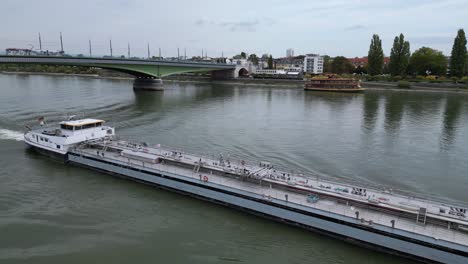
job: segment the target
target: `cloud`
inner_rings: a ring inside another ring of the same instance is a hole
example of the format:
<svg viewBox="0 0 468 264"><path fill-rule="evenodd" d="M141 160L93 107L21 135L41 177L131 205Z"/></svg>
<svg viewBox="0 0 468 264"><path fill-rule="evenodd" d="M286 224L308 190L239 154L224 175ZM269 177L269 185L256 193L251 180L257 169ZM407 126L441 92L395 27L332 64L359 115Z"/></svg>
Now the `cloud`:
<svg viewBox="0 0 468 264"><path fill-rule="evenodd" d="M311 8L302 8L297 10L297 12L304 13L321 13L331 11L341 10L345 10L353 7L351 3L345 2L339 2L335 3L331 2L324 2L326 3L317 4L313 7Z"/></svg>
<svg viewBox="0 0 468 264"><path fill-rule="evenodd" d="M428 43L434 43L441 44L454 41L452 40L455 38L451 36L420 36L422 37L418 37L410 38L411 41L415 43L425 44Z"/></svg>
<svg viewBox="0 0 468 264"><path fill-rule="evenodd" d="M387 53L392 45L394 36L402 32L411 44L411 48L418 48L423 45L436 48L447 54L450 53L456 32L460 28L468 29L468 18L466 14L466 0L394 0L390 1L362 0L295 0L291 1L277 0L240 0L227 4L218 0L205 0L202 5L195 1L183 0L88 0L74 1L52 0L28 1L28 8L24 8L23 0L2 0L1 5L5 11L0 18L1 23L15 26L3 27L0 38L0 50L11 47L26 47L30 44L38 46L37 33L41 32L43 44L50 50L60 48L59 33L63 32L66 51L70 53L85 53L88 49L88 39L92 39L93 51L103 54L108 52L109 38L113 38L114 52L126 53L128 41L132 43L133 53L145 56L147 52L145 43L153 43L173 56L177 54L173 46L186 47L189 53L199 54L202 48L214 53L236 55L241 50L251 53L271 53L275 56L283 56L285 49L290 47L294 48L296 53L326 53L331 55L360 56L367 54L370 36L374 33L380 34ZM74 12L56 12L57 8ZM249 40L247 44L243 35L248 35Z"/></svg>
<svg viewBox="0 0 468 264"><path fill-rule="evenodd" d="M206 20L202 19L198 19L195 23L195 25L201 26L205 24L206 24Z"/></svg>
<svg viewBox="0 0 468 264"><path fill-rule="evenodd" d="M233 32L240 31L254 32L256 31L256 27L261 23L257 20L253 20L255 21L251 21L231 22L226 22L220 23L220 26L229 28L229 30Z"/></svg>
<svg viewBox="0 0 468 264"><path fill-rule="evenodd" d="M248 20L236 22L217 22L203 18L199 19L195 21L195 26L201 26L212 25L224 28L228 28L231 32L236 32L240 31L249 32L254 32L257 30L257 26L261 24L259 20L258 19L252 20ZM275 23L275 21L271 19L265 19L265 23L269 25L271 25Z"/></svg>
<svg viewBox="0 0 468 264"><path fill-rule="evenodd" d="M210 20L206 18L201 18L195 21L195 23L196 26L215 25L216 23L212 20Z"/></svg>
<svg viewBox="0 0 468 264"><path fill-rule="evenodd" d="M361 25L357 24L359 25L355 25L348 27L346 27L345 30L348 31L360 30L367 29L367 27L363 25Z"/></svg>
<svg viewBox="0 0 468 264"><path fill-rule="evenodd" d="M428 45L441 44L452 43L454 39L454 36L432 36L428 35L430 36L410 37L408 38L410 42L410 43L414 43L420 45Z"/></svg>

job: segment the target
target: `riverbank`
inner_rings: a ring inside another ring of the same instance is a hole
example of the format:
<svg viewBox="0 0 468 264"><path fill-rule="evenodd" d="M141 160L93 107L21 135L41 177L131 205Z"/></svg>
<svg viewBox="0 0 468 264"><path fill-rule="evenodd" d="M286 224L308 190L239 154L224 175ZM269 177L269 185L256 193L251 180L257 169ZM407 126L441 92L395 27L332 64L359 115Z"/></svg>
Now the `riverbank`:
<svg viewBox="0 0 468 264"><path fill-rule="evenodd" d="M72 73L74 74L62 73L56 73L38 72L14 72L2 71L0 72L1 74L12 75L37 75L56 76L67 76L86 77L98 78L101 77L97 74L80 74Z"/></svg>
<svg viewBox="0 0 468 264"><path fill-rule="evenodd" d="M250 86L254 85L258 86L300 88L302 89L305 82L304 80L265 79L242 78L225 80L214 80L209 76L183 75L177 76L170 76L163 78L163 82L174 83L208 83L232 85L237 85ZM403 88L399 87L397 82L380 82L375 81L371 82L366 81L362 81L362 86L367 89L372 90L412 91L443 92L457 92L468 93L468 88L465 84L443 83L411 83L411 88ZM56 73L32 72L10 72L2 71L0 74L13 75L33 75L56 76L79 77L116 80L133 80L135 77L117 76L104 76L97 74L78 74Z"/></svg>
<svg viewBox="0 0 468 264"><path fill-rule="evenodd" d="M367 89L386 90L414 90L419 91L442 92L468 92L468 88L466 84L444 83L443 84L439 83L411 83L411 88L403 88L399 87L397 82L374 82L362 81L361 83L363 87Z"/></svg>

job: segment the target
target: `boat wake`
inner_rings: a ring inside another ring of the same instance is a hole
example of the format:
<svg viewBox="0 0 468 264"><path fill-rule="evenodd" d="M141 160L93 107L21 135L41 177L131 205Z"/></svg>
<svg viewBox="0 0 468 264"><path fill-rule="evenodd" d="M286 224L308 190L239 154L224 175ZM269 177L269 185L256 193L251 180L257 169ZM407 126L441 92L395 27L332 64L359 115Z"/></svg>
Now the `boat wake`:
<svg viewBox="0 0 468 264"><path fill-rule="evenodd" d="M23 133L16 131L5 129L0 129L0 140L8 140L23 141Z"/></svg>

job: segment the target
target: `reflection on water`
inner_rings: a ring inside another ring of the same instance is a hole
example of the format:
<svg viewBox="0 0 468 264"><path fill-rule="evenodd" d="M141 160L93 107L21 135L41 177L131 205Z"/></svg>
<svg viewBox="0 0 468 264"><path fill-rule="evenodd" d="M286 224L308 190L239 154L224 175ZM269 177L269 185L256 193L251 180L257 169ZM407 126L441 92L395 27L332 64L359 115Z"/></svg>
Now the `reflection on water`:
<svg viewBox="0 0 468 264"><path fill-rule="evenodd" d="M462 110L464 102L462 98L453 95L447 97L443 114L443 118L442 133L440 139L441 148L444 150L447 150L455 143L456 135L458 129L460 116L462 115Z"/></svg>
<svg viewBox="0 0 468 264"><path fill-rule="evenodd" d="M385 128L388 135L394 135L399 132L403 116L404 109L407 98L402 97L397 94L391 94L386 98L385 103Z"/></svg>
<svg viewBox="0 0 468 264"><path fill-rule="evenodd" d="M345 109L346 105L364 97L364 94L360 93L339 93L335 92L315 91L304 91L304 93L299 93L300 97L304 97L304 101L307 103L325 103L329 105L338 111Z"/></svg>
<svg viewBox="0 0 468 264"><path fill-rule="evenodd" d="M372 132L376 126L378 115L380 101L379 98L379 94L378 94L369 93L364 96L363 105L363 127L365 132Z"/></svg>

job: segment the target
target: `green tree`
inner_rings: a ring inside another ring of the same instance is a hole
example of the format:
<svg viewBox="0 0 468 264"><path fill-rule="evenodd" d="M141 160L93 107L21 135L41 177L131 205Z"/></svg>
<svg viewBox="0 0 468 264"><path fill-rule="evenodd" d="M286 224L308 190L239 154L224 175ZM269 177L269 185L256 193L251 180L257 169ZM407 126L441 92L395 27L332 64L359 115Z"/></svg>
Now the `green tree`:
<svg viewBox="0 0 468 264"><path fill-rule="evenodd" d="M354 69L354 67L350 61L346 58L342 56L338 56L334 58L331 63L331 70L332 72L337 74L352 73L352 72Z"/></svg>
<svg viewBox="0 0 468 264"><path fill-rule="evenodd" d="M454 76L461 77L465 74L465 65L467 58L467 50L466 46L467 42L464 30L463 29L459 29L452 48L450 64L450 75Z"/></svg>
<svg viewBox="0 0 468 264"><path fill-rule="evenodd" d="M252 62L254 65L258 65L259 59L256 54L250 54L248 60Z"/></svg>
<svg viewBox="0 0 468 264"><path fill-rule="evenodd" d="M360 74L367 74L367 69L365 67L361 67L360 65L354 69L353 73Z"/></svg>
<svg viewBox="0 0 468 264"><path fill-rule="evenodd" d="M391 50L390 61L388 67L389 67L389 71L392 76L402 76L406 75L407 70L409 63L410 55L411 57L410 50L410 46L409 42L404 40L404 34L400 34L400 35L395 37L392 49Z"/></svg>
<svg viewBox="0 0 468 264"><path fill-rule="evenodd" d="M372 38L368 54L368 73L371 75L377 75L382 73L383 66L384 60L384 55L381 41L378 35L374 34Z"/></svg>
<svg viewBox="0 0 468 264"><path fill-rule="evenodd" d="M242 57L240 58L246 59L247 58L247 54L245 52L241 52L240 56Z"/></svg>
<svg viewBox="0 0 468 264"><path fill-rule="evenodd" d="M436 50L428 47L422 47L413 53L410 59L410 67L412 74L419 75L445 75L447 66L447 59L442 52Z"/></svg>
<svg viewBox="0 0 468 264"><path fill-rule="evenodd" d="M465 62L465 74L468 73L468 57L467 55Z"/></svg>
<svg viewBox="0 0 468 264"><path fill-rule="evenodd" d="M384 63L384 65L382 69L382 74L390 74L389 65Z"/></svg>
<svg viewBox="0 0 468 264"><path fill-rule="evenodd" d="M273 69L273 58L271 54L268 58L267 62L268 66L269 69Z"/></svg>
<svg viewBox="0 0 468 264"><path fill-rule="evenodd" d="M323 65L323 71L324 73L328 72L332 72L331 65L331 61L332 61L330 57L331 56L325 55L323 57L324 62Z"/></svg>
<svg viewBox="0 0 468 264"><path fill-rule="evenodd" d="M66 66L56 66L54 70L53 68L53 72L64 73L66 70Z"/></svg>

